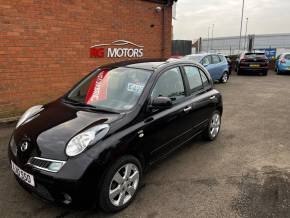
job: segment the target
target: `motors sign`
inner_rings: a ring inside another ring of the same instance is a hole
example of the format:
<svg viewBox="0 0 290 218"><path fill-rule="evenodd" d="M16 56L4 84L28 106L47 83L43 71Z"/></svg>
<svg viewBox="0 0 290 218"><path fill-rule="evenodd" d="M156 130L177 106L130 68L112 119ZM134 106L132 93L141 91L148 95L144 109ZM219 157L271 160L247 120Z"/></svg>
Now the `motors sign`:
<svg viewBox="0 0 290 218"><path fill-rule="evenodd" d="M118 40L114 41L110 44L98 44L91 46L90 51L90 57L93 58L139 58L143 57L143 45L139 45L129 41L123 40Z"/></svg>

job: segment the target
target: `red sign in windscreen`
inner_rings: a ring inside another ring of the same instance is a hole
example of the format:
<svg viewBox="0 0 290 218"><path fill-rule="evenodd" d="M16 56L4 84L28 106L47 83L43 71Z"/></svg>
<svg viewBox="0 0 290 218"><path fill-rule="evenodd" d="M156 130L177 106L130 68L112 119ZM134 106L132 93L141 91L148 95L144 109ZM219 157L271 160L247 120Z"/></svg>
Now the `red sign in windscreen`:
<svg viewBox="0 0 290 218"><path fill-rule="evenodd" d="M95 79L93 79L89 87L86 97L86 104L93 104L99 101L102 101L107 99L108 78L108 70L103 70L97 75Z"/></svg>

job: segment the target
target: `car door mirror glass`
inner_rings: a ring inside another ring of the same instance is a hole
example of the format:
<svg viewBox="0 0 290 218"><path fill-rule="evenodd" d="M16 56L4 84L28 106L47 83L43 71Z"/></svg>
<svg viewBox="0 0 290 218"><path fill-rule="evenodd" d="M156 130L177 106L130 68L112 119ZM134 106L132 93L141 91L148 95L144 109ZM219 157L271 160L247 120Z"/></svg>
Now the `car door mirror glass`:
<svg viewBox="0 0 290 218"><path fill-rule="evenodd" d="M172 105L172 100L170 98L166 97L165 97L159 96L161 97L157 97L153 99L152 104L151 104L153 108L160 108L158 109L170 108Z"/></svg>

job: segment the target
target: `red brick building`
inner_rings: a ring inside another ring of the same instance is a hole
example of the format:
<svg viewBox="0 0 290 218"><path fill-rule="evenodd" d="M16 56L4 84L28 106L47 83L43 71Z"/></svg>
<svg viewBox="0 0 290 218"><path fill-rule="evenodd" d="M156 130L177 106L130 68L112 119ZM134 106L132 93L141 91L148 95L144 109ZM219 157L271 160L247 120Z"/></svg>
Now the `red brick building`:
<svg viewBox="0 0 290 218"><path fill-rule="evenodd" d="M0 118L16 116L32 105L46 103L64 94L76 81L101 64L131 58L152 58L169 57L171 52L172 0L85 0L59 0L53 1L31 0L0 0ZM107 51L108 47L119 48L129 47L122 51L115 50ZM124 40L134 43L126 45L121 41L116 40ZM106 54L114 52L117 54ZM141 49L138 53L136 49Z"/></svg>

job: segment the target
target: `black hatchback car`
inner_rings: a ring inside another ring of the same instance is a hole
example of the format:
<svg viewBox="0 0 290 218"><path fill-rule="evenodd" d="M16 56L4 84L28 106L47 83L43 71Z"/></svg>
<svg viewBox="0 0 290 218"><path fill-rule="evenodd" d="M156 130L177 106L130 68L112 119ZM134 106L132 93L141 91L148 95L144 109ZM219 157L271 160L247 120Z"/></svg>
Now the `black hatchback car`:
<svg viewBox="0 0 290 218"><path fill-rule="evenodd" d="M240 75L244 73L258 73L265 76L268 74L269 65L269 61L265 54L265 53L253 51L254 52L245 52L240 55L237 59L236 64L236 71L238 75Z"/></svg>
<svg viewBox="0 0 290 218"><path fill-rule="evenodd" d="M45 105L35 106L26 111L20 119L14 131L9 144L9 156L11 167L19 183L27 190L47 200L72 205L81 203L99 205L104 211L113 212L123 209L133 200L140 185L143 170L158 160L163 158L198 134L202 133L204 137L210 140L214 140L220 131L221 117L223 110L221 94L213 88L213 83L207 70L203 66L183 60L171 62L158 61L144 62L123 62L99 67L87 76L76 85L64 96L55 101Z"/></svg>

